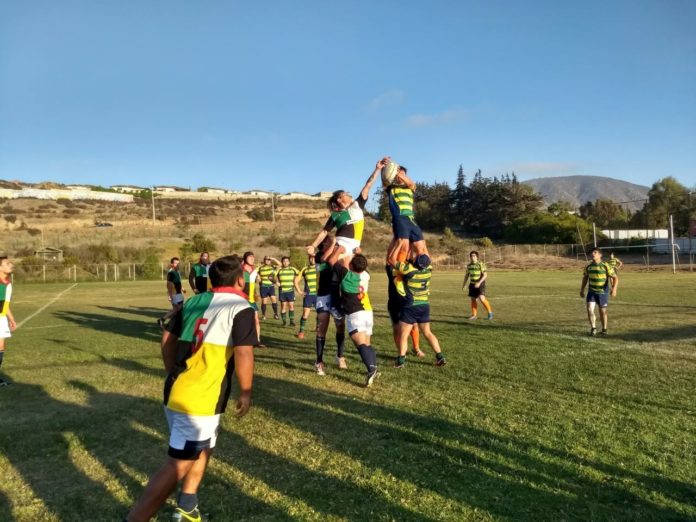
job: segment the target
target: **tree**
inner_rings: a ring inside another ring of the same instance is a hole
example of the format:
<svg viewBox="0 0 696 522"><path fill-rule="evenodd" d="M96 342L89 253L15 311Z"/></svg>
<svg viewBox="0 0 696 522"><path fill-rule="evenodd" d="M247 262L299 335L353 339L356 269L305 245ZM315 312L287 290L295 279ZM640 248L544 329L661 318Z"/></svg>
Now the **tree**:
<svg viewBox="0 0 696 522"><path fill-rule="evenodd" d="M617 228L628 227L630 220L630 213L619 204L609 199L598 199L593 202L588 202L581 206L579 210L581 217L589 222L595 223L596 226L603 228Z"/></svg>
<svg viewBox="0 0 696 522"><path fill-rule="evenodd" d="M642 209L634 215L632 221L635 226L651 228L669 228L669 214L674 215L674 230L676 235L683 235L688 231L689 211L689 191L673 177L666 177L654 183L648 193L648 200Z"/></svg>
<svg viewBox="0 0 696 522"><path fill-rule="evenodd" d="M551 214L557 216L564 213L571 213L575 211L574 204L564 200L560 200L552 203L548 206L547 211Z"/></svg>

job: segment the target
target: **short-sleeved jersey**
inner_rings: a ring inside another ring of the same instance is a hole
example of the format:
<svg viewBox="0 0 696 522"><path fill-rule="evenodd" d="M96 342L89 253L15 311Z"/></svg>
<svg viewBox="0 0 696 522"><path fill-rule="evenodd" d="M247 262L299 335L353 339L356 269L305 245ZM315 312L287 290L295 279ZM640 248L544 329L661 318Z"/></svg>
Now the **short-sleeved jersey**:
<svg viewBox="0 0 696 522"><path fill-rule="evenodd" d="M403 280L401 284L396 281L396 287L400 294L404 296L406 306L424 305L429 304L430 285L432 274L432 265L420 270L410 263L397 263L394 272L396 274L400 274Z"/></svg>
<svg viewBox="0 0 696 522"><path fill-rule="evenodd" d="M385 269L387 277L388 293L388 306L400 306L404 304L404 295L397 290L397 286L400 285L403 291L403 280L401 275L395 271L395 270L390 264L386 264Z"/></svg>
<svg viewBox="0 0 696 522"><path fill-rule="evenodd" d="M365 271L358 273L351 271L341 264L336 264L333 268L340 285L340 295L342 308L345 314L350 314L361 311L371 311L372 309L368 293L370 277L369 273Z"/></svg>
<svg viewBox="0 0 696 522"><path fill-rule="evenodd" d="M7 281L0 280L0 316L6 316L9 310L12 293L12 285L11 280L8 279Z"/></svg>
<svg viewBox="0 0 696 522"><path fill-rule="evenodd" d="M304 281L304 290L305 294L310 295L317 295L317 275L316 264L311 266L306 266L300 271L300 275Z"/></svg>
<svg viewBox="0 0 696 522"><path fill-rule="evenodd" d="M258 277L258 273L255 268L248 265L244 265L244 293L247 294L249 303L255 303L256 291L256 282Z"/></svg>
<svg viewBox="0 0 696 522"><path fill-rule="evenodd" d="M274 278L276 273L276 269L273 265L269 265L263 264L258 270L258 274L260 278L260 283L262 287L269 287L274 285Z"/></svg>
<svg viewBox="0 0 696 522"><path fill-rule="evenodd" d="M595 263L594 261L586 266L583 273L588 277L589 286L589 290L594 293L606 293L609 289L609 278L616 276L613 268L605 262Z"/></svg>
<svg viewBox="0 0 696 522"><path fill-rule="evenodd" d="M194 286L197 292L201 293L208 291L208 275L209 265L205 265L200 263L197 263L191 266L191 275L193 275L194 281Z"/></svg>
<svg viewBox="0 0 696 522"><path fill-rule="evenodd" d="M236 346L253 346L258 344L255 322L255 315L244 294L232 288L221 287L195 296L188 300L166 328L178 337L174 370L166 378L164 390L164 404L172 410L192 415L213 415L224 412L231 390L231 379L234 368L232 357Z"/></svg>
<svg viewBox="0 0 696 522"><path fill-rule="evenodd" d="M167 274L167 282L171 282L175 288L175 293L181 293L182 289L181 276L178 270L174 270L173 268L170 268Z"/></svg>
<svg viewBox="0 0 696 522"><path fill-rule="evenodd" d="M279 283L280 288L280 292L290 292L294 290L294 283L295 279L299 272L295 267L289 266L287 267L282 267L278 269L276 277Z"/></svg>
<svg viewBox="0 0 696 522"><path fill-rule="evenodd" d="M366 199L360 196L345 209L338 211L333 211L330 216L324 227L325 231L330 232L335 226L336 230L336 236L351 238L360 241L362 238L364 227L364 211Z"/></svg>
<svg viewBox="0 0 696 522"><path fill-rule="evenodd" d="M414 216L414 194L413 190L407 187L392 186L388 188L388 198L390 211L393 218L397 216Z"/></svg>
<svg viewBox="0 0 696 522"><path fill-rule="evenodd" d="M610 257L606 262L612 269L616 269L619 264L621 263L620 259L616 257L612 258Z"/></svg>
<svg viewBox="0 0 696 522"><path fill-rule="evenodd" d="M483 275L486 271L486 265L482 262L478 261L476 262L472 262L468 264L466 269L470 279L470 283L477 283L481 279Z"/></svg>

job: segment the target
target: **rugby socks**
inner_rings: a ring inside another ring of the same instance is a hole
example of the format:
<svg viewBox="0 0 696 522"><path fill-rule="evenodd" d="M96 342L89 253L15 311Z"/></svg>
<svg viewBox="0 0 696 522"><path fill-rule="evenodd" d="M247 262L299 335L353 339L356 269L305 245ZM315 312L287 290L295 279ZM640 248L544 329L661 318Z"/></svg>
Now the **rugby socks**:
<svg viewBox="0 0 696 522"><path fill-rule="evenodd" d="M344 355L345 343L345 335L343 332L339 333L337 332L335 337L337 346L337 357L343 357Z"/></svg>
<svg viewBox="0 0 696 522"><path fill-rule="evenodd" d="M263 303L262 303L261 308L262 312L262 316L265 317L267 309L267 304Z"/></svg>
<svg viewBox="0 0 696 522"><path fill-rule="evenodd" d="M271 303L274 314L275 315L277 316L278 314L278 304L276 303Z"/></svg>
<svg viewBox="0 0 696 522"><path fill-rule="evenodd" d="M371 372L376 369L377 365L376 353L373 347L369 345L362 344L358 346L358 350L361 358L368 372Z"/></svg>
<svg viewBox="0 0 696 522"><path fill-rule="evenodd" d="M481 301L483 305L489 314L492 313L492 309L487 299L485 300L482 299Z"/></svg>
<svg viewBox="0 0 696 522"><path fill-rule="evenodd" d="M289 321L291 325L294 325L294 310L289 310L288 314L289 316Z"/></svg>
<svg viewBox="0 0 696 522"><path fill-rule="evenodd" d="M437 353L436 354L436 360L443 360L444 358L444 354L441 352Z"/></svg>
<svg viewBox="0 0 696 522"><path fill-rule="evenodd" d="M471 315L473 316L477 316L477 299L475 298L473 299L471 299Z"/></svg>
<svg viewBox="0 0 696 522"><path fill-rule="evenodd" d="M285 325L287 321L287 313L285 312L281 312L281 317L283 325Z"/></svg>
<svg viewBox="0 0 696 522"><path fill-rule="evenodd" d="M179 495L177 502L177 507L188 513L192 512L198 505L198 498L196 493L189 494L181 492Z"/></svg>
<svg viewBox="0 0 696 522"><path fill-rule="evenodd" d="M307 320L306 319L301 317L300 321L300 325L299 332L304 332Z"/></svg>
<svg viewBox="0 0 696 522"><path fill-rule="evenodd" d="M2 364L4 356L4 350L3 350L1 351L0 352L0 366L1 368Z"/></svg>
<svg viewBox="0 0 696 522"><path fill-rule="evenodd" d="M417 326L415 324L410 333L410 336L413 343L413 347L414 351L418 351L419 349L419 330Z"/></svg>
<svg viewBox="0 0 696 522"><path fill-rule="evenodd" d="M316 339L316 363L323 363L323 355L325 344L325 339L326 338L317 336Z"/></svg>

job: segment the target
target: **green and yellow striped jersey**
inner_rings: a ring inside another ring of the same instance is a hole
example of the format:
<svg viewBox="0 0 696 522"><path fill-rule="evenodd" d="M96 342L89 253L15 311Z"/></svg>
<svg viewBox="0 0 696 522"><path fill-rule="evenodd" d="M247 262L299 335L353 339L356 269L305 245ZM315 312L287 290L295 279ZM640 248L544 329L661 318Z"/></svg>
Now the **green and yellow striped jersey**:
<svg viewBox="0 0 696 522"><path fill-rule="evenodd" d="M613 257L615 258L609 258L606 262L608 265L614 269L620 264L620 262L619 258Z"/></svg>
<svg viewBox="0 0 696 522"><path fill-rule="evenodd" d="M467 264L467 272L469 276L471 283L477 283L481 278L486 271L485 263L478 261L474 262Z"/></svg>
<svg viewBox="0 0 696 522"><path fill-rule="evenodd" d="M412 189L405 187L392 186L388 189L389 203L389 207L393 218L397 216L414 216L414 193Z"/></svg>
<svg viewBox="0 0 696 522"><path fill-rule="evenodd" d="M595 263L594 261L585 267L584 273L588 278L589 286L589 290L594 293L604 293L608 292L609 286L609 278L615 276L614 270L610 265L605 262Z"/></svg>
<svg viewBox="0 0 696 522"><path fill-rule="evenodd" d="M294 281L299 272L295 267L290 266L278 269L276 276L280 286L280 292L290 292L294 290Z"/></svg>
<svg viewBox="0 0 696 522"><path fill-rule="evenodd" d="M430 285L432 274L432 265L420 270L410 263L398 263L395 267L395 273L402 276L402 282L395 281L398 293L405 297L406 306L426 305L429 304Z"/></svg>
<svg viewBox="0 0 696 522"><path fill-rule="evenodd" d="M305 284L304 289L305 293L309 295L317 295L317 274L316 265L311 266L306 266L300 271L300 275L303 279Z"/></svg>
<svg viewBox="0 0 696 522"><path fill-rule="evenodd" d="M267 265L263 264L258 270L258 274L260 278L260 283L262 287L267 287L275 285L273 279L275 277L277 269L272 265Z"/></svg>

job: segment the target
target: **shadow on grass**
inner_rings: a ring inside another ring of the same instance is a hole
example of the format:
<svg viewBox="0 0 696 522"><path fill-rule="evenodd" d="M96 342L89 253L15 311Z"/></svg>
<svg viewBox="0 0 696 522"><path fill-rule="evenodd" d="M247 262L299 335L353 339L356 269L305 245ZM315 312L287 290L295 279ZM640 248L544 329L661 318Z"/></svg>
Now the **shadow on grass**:
<svg viewBox="0 0 696 522"><path fill-rule="evenodd" d="M6 520L10 522L14 522L17 519L11 515L11 504L8 497L0 490L0 512L3 516L3 520Z"/></svg>
<svg viewBox="0 0 696 522"><path fill-rule="evenodd" d="M138 320L95 313L71 311L54 311L54 316L82 327L90 328L99 332L116 334L135 338L139 340L160 342L161 337L161 330L154 321L146 320ZM161 317L162 312L158 313Z"/></svg>
<svg viewBox="0 0 696 522"><path fill-rule="evenodd" d="M678 341L691 339L696 345L696 326L690 325L685 326L665 328L649 330L640 330L629 332L621 332L610 335L614 339L618 339L631 342L661 342Z"/></svg>

